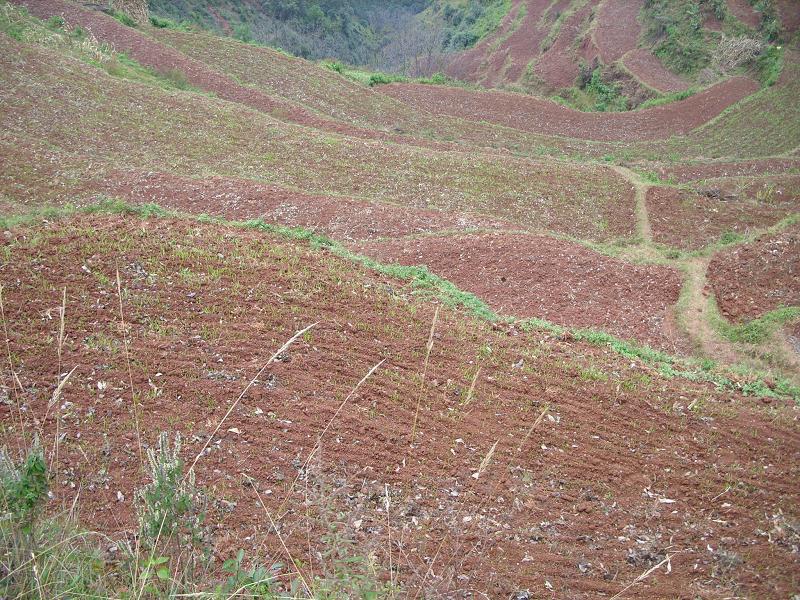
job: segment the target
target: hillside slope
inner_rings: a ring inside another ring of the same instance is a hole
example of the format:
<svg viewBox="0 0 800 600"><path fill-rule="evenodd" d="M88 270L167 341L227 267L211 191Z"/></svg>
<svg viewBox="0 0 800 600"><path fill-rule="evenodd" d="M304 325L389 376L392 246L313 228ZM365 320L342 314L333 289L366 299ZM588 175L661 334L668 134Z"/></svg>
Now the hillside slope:
<svg viewBox="0 0 800 600"><path fill-rule="evenodd" d="M61 0L0 1L0 317L6 342L0 364L0 443L16 458L39 438L47 487L37 516L46 527L77 501L82 527L90 529L87 569L69 568L94 582L80 593L108 599L142 588L142 597L207 593L235 595L259 573L272 581L262 596L567 598L788 597L794 592L798 560L800 350L792 345L800 322L797 229L800 218L800 63L796 44L783 49L783 70L772 86L732 77L684 99L611 115L589 114L531 95L461 86L404 83L369 88L319 64L207 32L124 24L98 7ZM202 531L188 544L150 542L139 525L148 454L164 431L183 434L179 455L207 499ZM553 2L542 8L568 31L570 19L584 9L596 16L597 51L612 60L636 40L607 15L630 5ZM32 571L26 551L18 569L0 552L0 596L28 572L31 597L64 597L47 570ZM530 16L535 3L514 3L498 33ZM126 551L149 542L161 574ZM187 578L179 566L196 549L203 566ZM1 521L0 542L10 545L9 522Z"/></svg>

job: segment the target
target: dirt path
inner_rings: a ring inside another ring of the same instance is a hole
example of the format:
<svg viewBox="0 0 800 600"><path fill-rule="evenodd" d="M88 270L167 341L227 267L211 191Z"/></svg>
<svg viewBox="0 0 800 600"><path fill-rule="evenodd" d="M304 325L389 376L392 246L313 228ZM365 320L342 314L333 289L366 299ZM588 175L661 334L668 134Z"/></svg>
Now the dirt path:
<svg viewBox="0 0 800 600"><path fill-rule="evenodd" d="M652 230L646 201L647 193L652 186L644 181L640 176L633 171L625 167L619 166L614 166L613 170L625 178L634 187L635 191L637 230L644 246L651 247L653 242Z"/></svg>
<svg viewBox="0 0 800 600"><path fill-rule="evenodd" d="M721 339L713 329L710 323L709 301L707 287L707 270L711 257L695 257L686 261L685 265L684 300L680 319L697 352L706 357L726 363L736 363L740 358L739 354L728 343Z"/></svg>

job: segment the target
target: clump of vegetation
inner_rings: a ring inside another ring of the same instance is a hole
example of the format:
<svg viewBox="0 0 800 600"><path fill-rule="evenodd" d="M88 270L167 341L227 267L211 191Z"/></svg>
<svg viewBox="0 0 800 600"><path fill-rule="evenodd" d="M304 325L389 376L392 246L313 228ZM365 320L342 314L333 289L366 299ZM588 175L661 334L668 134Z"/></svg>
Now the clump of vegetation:
<svg viewBox="0 0 800 600"><path fill-rule="evenodd" d="M179 31L191 31L195 29L192 24L187 21L183 20L179 22L168 18L154 15L150 15L149 19L152 26L161 29L167 29Z"/></svg>
<svg viewBox="0 0 800 600"><path fill-rule="evenodd" d="M368 71L354 68L348 66L339 61L323 61L320 65L325 68L338 73L356 82L369 87L394 83L406 83L410 82L435 85L445 85L452 82L442 73L436 73L429 77L411 78L401 74Z"/></svg>
<svg viewBox="0 0 800 600"><path fill-rule="evenodd" d="M683 0L646 0L643 14L646 25L646 37L654 44L653 53L669 68L678 73L693 76L710 64L712 56L712 47L703 26L703 15L700 3Z"/></svg>
<svg viewBox="0 0 800 600"><path fill-rule="evenodd" d="M783 69L784 59L784 49L780 46L769 46L756 58L756 66L760 81L765 86L773 86L779 79Z"/></svg>
<svg viewBox="0 0 800 600"><path fill-rule="evenodd" d="M696 94L698 90L694 87L691 87L685 90L663 95L646 100L640 104L637 108L642 109L650 108L686 99Z"/></svg>
<svg viewBox="0 0 800 600"><path fill-rule="evenodd" d="M124 25L130 27L135 28L137 27L137 23L131 16L124 12L117 10L111 9L110 14L118 21Z"/></svg>
<svg viewBox="0 0 800 600"><path fill-rule="evenodd" d="M443 44L446 49L453 51L462 50L473 46L484 37L495 30L511 8L511 0L479 0L475 2L463 3L457 3L445 0L441 2L438 11L446 26Z"/></svg>
<svg viewBox="0 0 800 600"><path fill-rule="evenodd" d="M606 80L602 66L592 67L581 63L575 87L565 91L556 100L561 102L568 106L584 111L611 112L630 110L629 99L623 94L619 85Z"/></svg>

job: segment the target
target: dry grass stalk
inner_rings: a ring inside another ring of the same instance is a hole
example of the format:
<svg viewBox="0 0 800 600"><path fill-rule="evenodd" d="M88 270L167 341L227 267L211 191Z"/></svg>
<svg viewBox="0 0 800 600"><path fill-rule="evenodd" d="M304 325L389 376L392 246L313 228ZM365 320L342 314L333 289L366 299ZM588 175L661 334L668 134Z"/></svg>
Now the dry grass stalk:
<svg viewBox="0 0 800 600"><path fill-rule="evenodd" d="M499 442L499 438L492 446L488 452L484 457L481 462L477 471L471 475L475 480L478 480L490 463L496 448Z"/></svg>
<svg viewBox="0 0 800 600"><path fill-rule="evenodd" d="M295 342L299 338L319 323L314 323L297 332L274 353L266 362L237 397L211 434L202 448L195 457L190 467L184 477L187 477L193 470L196 464L220 429L233 411L238 405L245 395L263 373L269 365L273 362Z"/></svg>
<svg viewBox="0 0 800 600"><path fill-rule="evenodd" d="M126 325L124 315L121 286L121 279L118 266L116 272L116 280L118 296L120 318L123 338L123 346L131 394L135 428L137 439L138 453L140 465L144 466L144 461L142 451L141 432L139 420L139 409L138 402L134 388Z"/></svg>
<svg viewBox="0 0 800 600"><path fill-rule="evenodd" d="M334 414L320 433L307 458L298 470L298 472L287 492L286 496L279 509L278 521L282 518L284 508L296 486L302 473L308 468L310 462L321 446L322 438L345 406L356 392L387 359L383 359L372 367L366 375L352 388L350 392L340 404Z"/></svg>
<svg viewBox="0 0 800 600"><path fill-rule="evenodd" d="M612 597L609 600L615 600L622 597L624 593L634 586L640 583L645 579L658 570L664 565L667 564L667 573L671 572L671 558L677 554L681 553L683 551L677 551L671 554L667 554L666 558L640 575L632 582Z"/></svg>
<svg viewBox="0 0 800 600"><path fill-rule="evenodd" d="M433 347L433 341L440 307L437 305L432 322L428 340L426 346L426 354L424 362L423 372L419 388L413 425L412 427L411 444L413 444L415 440L420 404L428 368L430 355Z"/></svg>
<svg viewBox="0 0 800 600"><path fill-rule="evenodd" d="M471 402L474 396L474 392L479 375L480 375L481 369L479 366L473 377L470 387L464 400L462 403L462 408L467 407Z"/></svg>
<svg viewBox="0 0 800 600"><path fill-rule="evenodd" d="M248 481L255 492L262 508L269 521L271 526L279 540L281 546L288 560L288 564L293 565L297 572L309 597L313 598L314 596L311 586L299 567L299 562L295 561L282 536L272 515L265 504L258 489L257 482L251 477L246 474L243 475Z"/></svg>

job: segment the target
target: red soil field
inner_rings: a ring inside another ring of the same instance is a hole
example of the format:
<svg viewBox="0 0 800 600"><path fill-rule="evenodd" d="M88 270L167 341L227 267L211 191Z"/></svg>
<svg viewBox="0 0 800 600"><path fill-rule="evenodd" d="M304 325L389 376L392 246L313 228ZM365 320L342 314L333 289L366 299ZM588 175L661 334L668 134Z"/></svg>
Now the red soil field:
<svg viewBox="0 0 800 600"><path fill-rule="evenodd" d="M800 159L792 159L770 158L737 162L715 163L707 163L703 164L671 166L660 166L657 171L662 179L674 178L678 183L684 183L696 180L700 180L725 177L753 176L768 173L779 173L792 170L800 170Z"/></svg>
<svg viewBox="0 0 800 600"><path fill-rule="evenodd" d="M605 2L601 2L597 8L596 24L593 35L601 60L606 64L610 64L620 59L628 52L636 48L641 28L637 20L639 13L644 5L644 0L606 0Z"/></svg>
<svg viewBox="0 0 800 600"><path fill-rule="evenodd" d="M374 203L358 199L304 194L252 181L218 177L203 179L194 179L163 173L141 173L126 171L113 172L102 184L94 183L91 189L113 197L121 197L132 203L156 203L166 208L193 214L206 214L240 220L262 218L268 222L314 229L343 241L402 236L436 231L478 228L513 228L513 225L479 215L474 216L432 210L407 208L390 204Z"/></svg>
<svg viewBox="0 0 800 600"><path fill-rule="evenodd" d="M525 589L534 597L582 599L610 598L670 556L670 571L663 565L624 593L625 598L725 597L787 598L794 591L798 560L791 528L800 498L796 483L800 446L792 408L773 401L767 412L759 402L703 384L662 378L647 366L597 348L475 322L446 309L440 312L425 384L418 384L434 307L414 301L402 283L359 272L346 262L251 232L170 220L144 221L94 217L15 231L1 240L12 259L2 270L10 347L23 389L49 390L57 376L53 344L59 318L50 318L67 288L64 365L78 367L63 391L62 403L44 418L50 394L32 394L24 418L51 440L60 418L62 440L52 503L69 506L81 490L81 518L92 527L116 535L132 534L137 525L132 510L133 491L142 481L122 343L125 332L133 359L132 386L141 393L143 442L153 445L158 431L183 431L185 459L190 461L210 440L209 452L197 461L197 483L212 492L208 523L214 523L217 564L243 547L248 555L286 562L259 502L277 518L289 551L318 573L324 519L336 519L358 553L375 552L381 565L388 565L387 548L391 548L399 583L430 596L507 598ZM319 322L258 380L213 439L213 429L268 356L301 327ZM359 379L382 358L387 360L347 403L340 403ZM18 432L11 404L1 403L0 414L9 438ZM114 265L119 265L127 327L120 327ZM417 439L409 445L416 403L408 383L422 391ZM471 477L494 444L490 466L477 478ZM481 369L472 395L466 396L477 367ZM389 514L382 508L387 491L391 499Z"/></svg>
<svg viewBox="0 0 800 600"><path fill-rule="evenodd" d="M754 242L717 254L709 265L708 278L714 291L720 311L727 318L737 322L745 322L782 306L800 306L800 226L795 225L776 236L763 236Z"/></svg>
<svg viewBox="0 0 800 600"><path fill-rule="evenodd" d="M592 10L592 6L588 4L580 10L568 17L563 23L560 30L551 47L537 60L533 70L534 74L541 79L548 85L554 88L570 87L574 84L579 72L576 52L573 48L578 40L580 33L584 31ZM517 63L520 75L525 71L526 63ZM584 40L580 49L586 54L585 44L589 40Z"/></svg>
<svg viewBox="0 0 800 600"><path fill-rule="evenodd" d="M728 10L737 18L745 24L753 29L757 29L761 21L760 14L749 4L747 0L727 0Z"/></svg>
<svg viewBox="0 0 800 600"><path fill-rule="evenodd" d="M753 229L765 227L775 224L783 218L797 211L798 207L797 201L790 198L785 201L758 202L743 195L729 200L712 198L688 191L670 187L652 187L648 191L646 200L654 242L687 250L698 249L719 240L724 233L733 232L744 234Z"/></svg>
<svg viewBox="0 0 800 600"><path fill-rule="evenodd" d="M649 87L663 93L669 93L681 91L688 89L689 85L684 79L665 68L658 58L647 50L639 48L628 52L623 59L624 66L629 71L640 81Z"/></svg>
<svg viewBox="0 0 800 600"><path fill-rule="evenodd" d="M446 67L447 74L458 79L491 85L502 83L499 79L501 68L508 62L518 78L527 63L539 54L539 45L547 33L546 29L539 27L539 21L550 4L549 0L514 0L512 8L503 20L497 31L480 42L474 47L458 54ZM511 31L523 4L527 11L522 21L515 30ZM496 51L494 47L500 39L505 39Z"/></svg>
<svg viewBox="0 0 800 600"><path fill-rule="evenodd" d="M759 87L754 81L743 77L735 77L684 100L644 110L619 113L584 113L544 100L520 94L495 91L482 92L417 84L394 84L381 87L382 92L427 112L493 123L535 133L604 141L658 140L688 132L712 119L729 106L756 91Z"/></svg>
<svg viewBox="0 0 800 600"><path fill-rule="evenodd" d="M114 19L98 11L84 8L66 0L15 0L20 4L27 6L32 14L44 19L54 15L61 15L69 26L80 26L89 31L100 41L110 43L116 51L124 51L140 63L161 72L176 70L183 74L191 85L214 94L223 99L241 104L269 114L278 119L312 127L323 130L359 138L389 140L426 147L444 149L453 146L406 136L392 135L383 132L355 127L345 123L324 118L302 107L250 87L240 85L229 77L133 28L123 25Z"/></svg>
<svg viewBox="0 0 800 600"><path fill-rule="evenodd" d="M602 328L624 338L631 338L672 351L686 348L672 334L670 307L678 300L682 279L676 270L667 267L637 266L603 256L578 244L543 236L501 233L473 235L426 236L359 245L358 249L385 262L396 262L406 265L426 265L435 273L483 299L497 312L522 317L539 317L567 326Z"/></svg>
<svg viewBox="0 0 800 600"><path fill-rule="evenodd" d="M800 8L796 0L774 0L783 29L790 34L794 34L800 27Z"/></svg>

